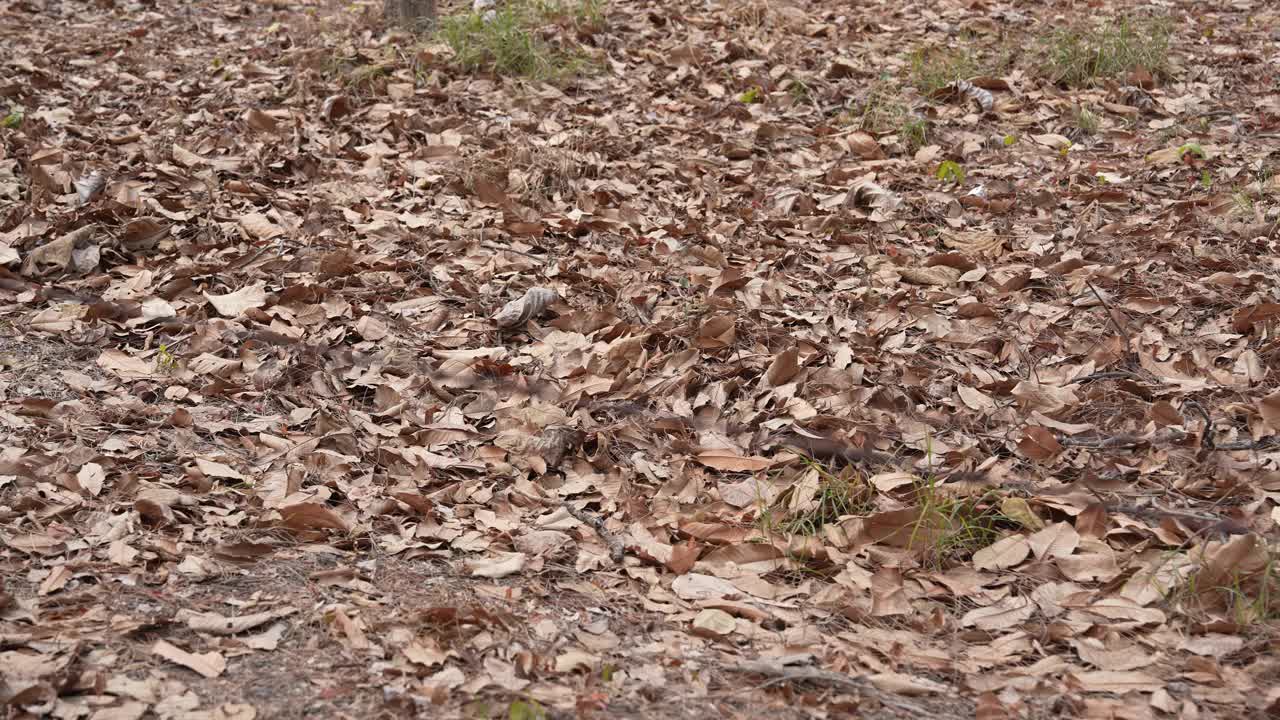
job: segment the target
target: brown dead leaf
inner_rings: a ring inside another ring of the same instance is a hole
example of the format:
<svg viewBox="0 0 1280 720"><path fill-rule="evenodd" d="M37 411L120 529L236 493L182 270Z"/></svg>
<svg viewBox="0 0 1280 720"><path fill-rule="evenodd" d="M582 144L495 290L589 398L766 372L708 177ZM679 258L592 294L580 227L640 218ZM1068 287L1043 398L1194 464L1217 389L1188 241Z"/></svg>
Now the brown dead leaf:
<svg viewBox="0 0 1280 720"><path fill-rule="evenodd" d="M1040 426L1029 426L1024 429L1024 437L1018 444L1019 451L1027 457L1041 462L1050 460L1062 451L1062 446L1051 432Z"/></svg>
<svg viewBox="0 0 1280 720"><path fill-rule="evenodd" d="M773 465L774 461L768 458L752 456L743 456L728 450L709 450L699 453L696 457L698 462L708 467L725 472L755 472L767 469Z"/></svg>

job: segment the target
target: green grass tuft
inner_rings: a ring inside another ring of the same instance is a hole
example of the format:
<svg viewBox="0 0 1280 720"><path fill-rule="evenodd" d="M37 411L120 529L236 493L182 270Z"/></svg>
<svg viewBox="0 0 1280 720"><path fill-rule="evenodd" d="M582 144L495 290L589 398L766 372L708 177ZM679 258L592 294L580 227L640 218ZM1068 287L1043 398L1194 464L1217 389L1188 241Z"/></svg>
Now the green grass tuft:
<svg viewBox="0 0 1280 720"><path fill-rule="evenodd" d="M1041 38L1041 72L1054 83L1070 86L1085 86L1100 78L1114 77L1140 67L1155 75L1167 75L1169 68L1168 55L1172 25L1165 19L1137 20L1123 17L1093 26L1078 25L1056 29Z"/></svg>
<svg viewBox="0 0 1280 720"><path fill-rule="evenodd" d="M554 46L543 38L542 28L548 25L567 25L578 31L593 31L603 25L603 6L599 0L581 0L577 2L564 2L556 0L532 0L528 2L513 0L485 12L469 12L441 18L436 36L454 51L458 64L470 71L491 71L500 75L554 82L585 72L591 65L580 52L568 51Z"/></svg>

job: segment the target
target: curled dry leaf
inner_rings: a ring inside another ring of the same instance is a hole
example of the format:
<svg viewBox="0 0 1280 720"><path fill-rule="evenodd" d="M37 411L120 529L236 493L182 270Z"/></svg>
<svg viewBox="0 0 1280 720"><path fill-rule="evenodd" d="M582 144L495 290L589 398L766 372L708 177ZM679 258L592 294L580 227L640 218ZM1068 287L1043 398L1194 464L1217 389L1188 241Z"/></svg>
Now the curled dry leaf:
<svg viewBox="0 0 1280 720"><path fill-rule="evenodd" d="M265 289L265 283L260 282L242 288L234 292L223 295L211 295L204 292L204 296L220 315L229 318L239 318L249 309L260 308L266 304L267 295Z"/></svg>
<svg viewBox="0 0 1280 720"><path fill-rule="evenodd" d="M218 652L196 653L191 653L161 639L152 648L153 653L165 659L188 668L207 678L219 677L226 669L227 665L226 658Z"/></svg>
<svg viewBox="0 0 1280 720"><path fill-rule="evenodd" d="M534 287L527 290L522 297L507 303L492 317L497 327L505 329L519 326L540 315L558 298L555 291L540 287Z"/></svg>
<svg viewBox="0 0 1280 720"><path fill-rule="evenodd" d="M54 272L61 272L69 270L85 271L92 270L97 264L97 258L79 257L76 253L90 247L97 248L96 244L91 241L98 229L97 224L90 224L67 233L30 251L23 264L22 273L29 277L36 277ZM93 264L83 267L91 259Z"/></svg>

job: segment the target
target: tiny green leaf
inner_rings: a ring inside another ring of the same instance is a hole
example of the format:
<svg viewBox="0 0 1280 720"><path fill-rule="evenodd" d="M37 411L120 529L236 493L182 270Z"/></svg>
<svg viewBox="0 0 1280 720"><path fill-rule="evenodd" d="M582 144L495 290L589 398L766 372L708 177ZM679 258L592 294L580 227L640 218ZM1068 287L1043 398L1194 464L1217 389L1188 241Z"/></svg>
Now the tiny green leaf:
<svg viewBox="0 0 1280 720"><path fill-rule="evenodd" d="M942 181L957 184L963 183L965 175L963 168L958 164L953 161L947 161L941 162L935 174L937 178Z"/></svg>
<svg viewBox="0 0 1280 720"><path fill-rule="evenodd" d="M1190 154L1199 159L1205 159L1207 156L1202 147L1197 143L1188 143L1183 145L1179 149L1179 156L1185 157L1186 155Z"/></svg>

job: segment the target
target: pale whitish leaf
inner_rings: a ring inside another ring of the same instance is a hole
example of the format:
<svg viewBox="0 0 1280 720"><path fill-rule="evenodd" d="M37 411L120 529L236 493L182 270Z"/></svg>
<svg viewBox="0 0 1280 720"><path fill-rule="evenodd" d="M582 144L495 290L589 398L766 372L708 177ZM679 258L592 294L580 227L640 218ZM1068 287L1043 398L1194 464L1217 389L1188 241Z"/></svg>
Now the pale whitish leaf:
<svg viewBox="0 0 1280 720"><path fill-rule="evenodd" d="M152 648L153 653L165 659L188 668L207 678L219 677L225 670L227 665L225 657L216 652L210 652L199 654L189 652L160 639Z"/></svg>
<svg viewBox="0 0 1280 720"><path fill-rule="evenodd" d="M155 374L156 370L154 362L130 355L120 350L110 349L102 352L97 359L97 364L105 370L109 371L126 380L131 380L149 378Z"/></svg>
<svg viewBox="0 0 1280 720"><path fill-rule="evenodd" d="M1161 680L1147 673L1135 671L1096 671L1092 672L1076 672L1071 675L1085 692L1098 693L1112 693L1120 695L1130 692L1150 693L1162 688L1164 684Z"/></svg>
<svg viewBox="0 0 1280 720"><path fill-rule="evenodd" d="M176 621L186 623L188 627L197 632L215 635L233 635L245 632L277 619L297 612L296 608L286 607L274 610L230 617L211 612L198 612L185 608L179 610L175 617Z"/></svg>
<svg viewBox="0 0 1280 720"><path fill-rule="evenodd" d="M197 458L195 462L198 469L207 476L239 480L243 480L244 476L233 468L223 463L200 458Z"/></svg>
<svg viewBox="0 0 1280 720"><path fill-rule="evenodd" d="M736 622L732 616L720 609L705 609L695 617L692 624L694 629L708 635L715 636L728 635L736 630Z"/></svg>
<svg viewBox="0 0 1280 720"><path fill-rule="evenodd" d="M1065 522L1061 522L1049 526L1035 533L1028 538L1031 548L1037 559L1063 557L1071 555L1079 544L1080 540L1079 534L1071 524Z"/></svg>
<svg viewBox="0 0 1280 720"><path fill-rule="evenodd" d="M975 411L990 412L996 408L995 402L989 396L974 388L966 385L959 385L957 388L957 393L966 406Z"/></svg>
<svg viewBox="0 0 1280 720"><path fill-rule="evenodd" d="M1016 521L1025 528L1035 531L1043 529L1045 525L1044 521L1033 511L1025 498L1015 497L1006 497L1001 502L1001 513L1012 520Z"/></svg>
<svg viewBox="0 0 1280 720"><path fill-rule="evenodd" d="M1006 569L1017 565L1027 558L1031 550L1026 538L1020 535L1014 535L1003 538L990 546L981 549L974 553L973 560L974 567L980 570L989 570Z"/></svg>
<svg viewBox="0 0 1280 720"><path fill-rule="evenodd" d="M474 561L466 564L470 575L476 577L499 578L505 577L519 573L524 567L529 557L524 553L505 553L494 557Z"/></svg>
<svg viewBox="0 0 1280 720"><path fill-rule="evenodd" d="M220 315L229 318L239 318L249 309L264 307L266 303L265 283L256 283L224 295L211 295L204 292L204 296Z"/></svg>
<svg viewBox="0 0 1280 720"><path fill-rule="evenodd" d="M100 464L91 462L82 466L77 474L77 481L82 489L86 490L91 496L97 496L101 493L105 477L105 472L103 468Z"/></svg>
<svg viewBox="0 0 1280 720"><path fill-rule="evenodd" d="M910 473L900 472L890 472L886 473L881 473L871 476L867 481L881 492L889 492L901 487L911 486L921 480L918 476Z"/></svg>
<svg viewBox="0 0 1280 720"><path fill-rule="evenodd" d="M961 626L972 626L982 630L995 630L1004 629L1015 626L1030 618L1037 608L1028 597L1016 596L1010 596L991 606L976 608L966 613L961 619Z"/></svg>
<svg viewBox="0 0 1280 720"><path fill-rule="evenodd" d="M239 224L251 237L261 240L270 240L282 234L283 230L266 216L258 213L243 214L239 219Z"/></svg>

